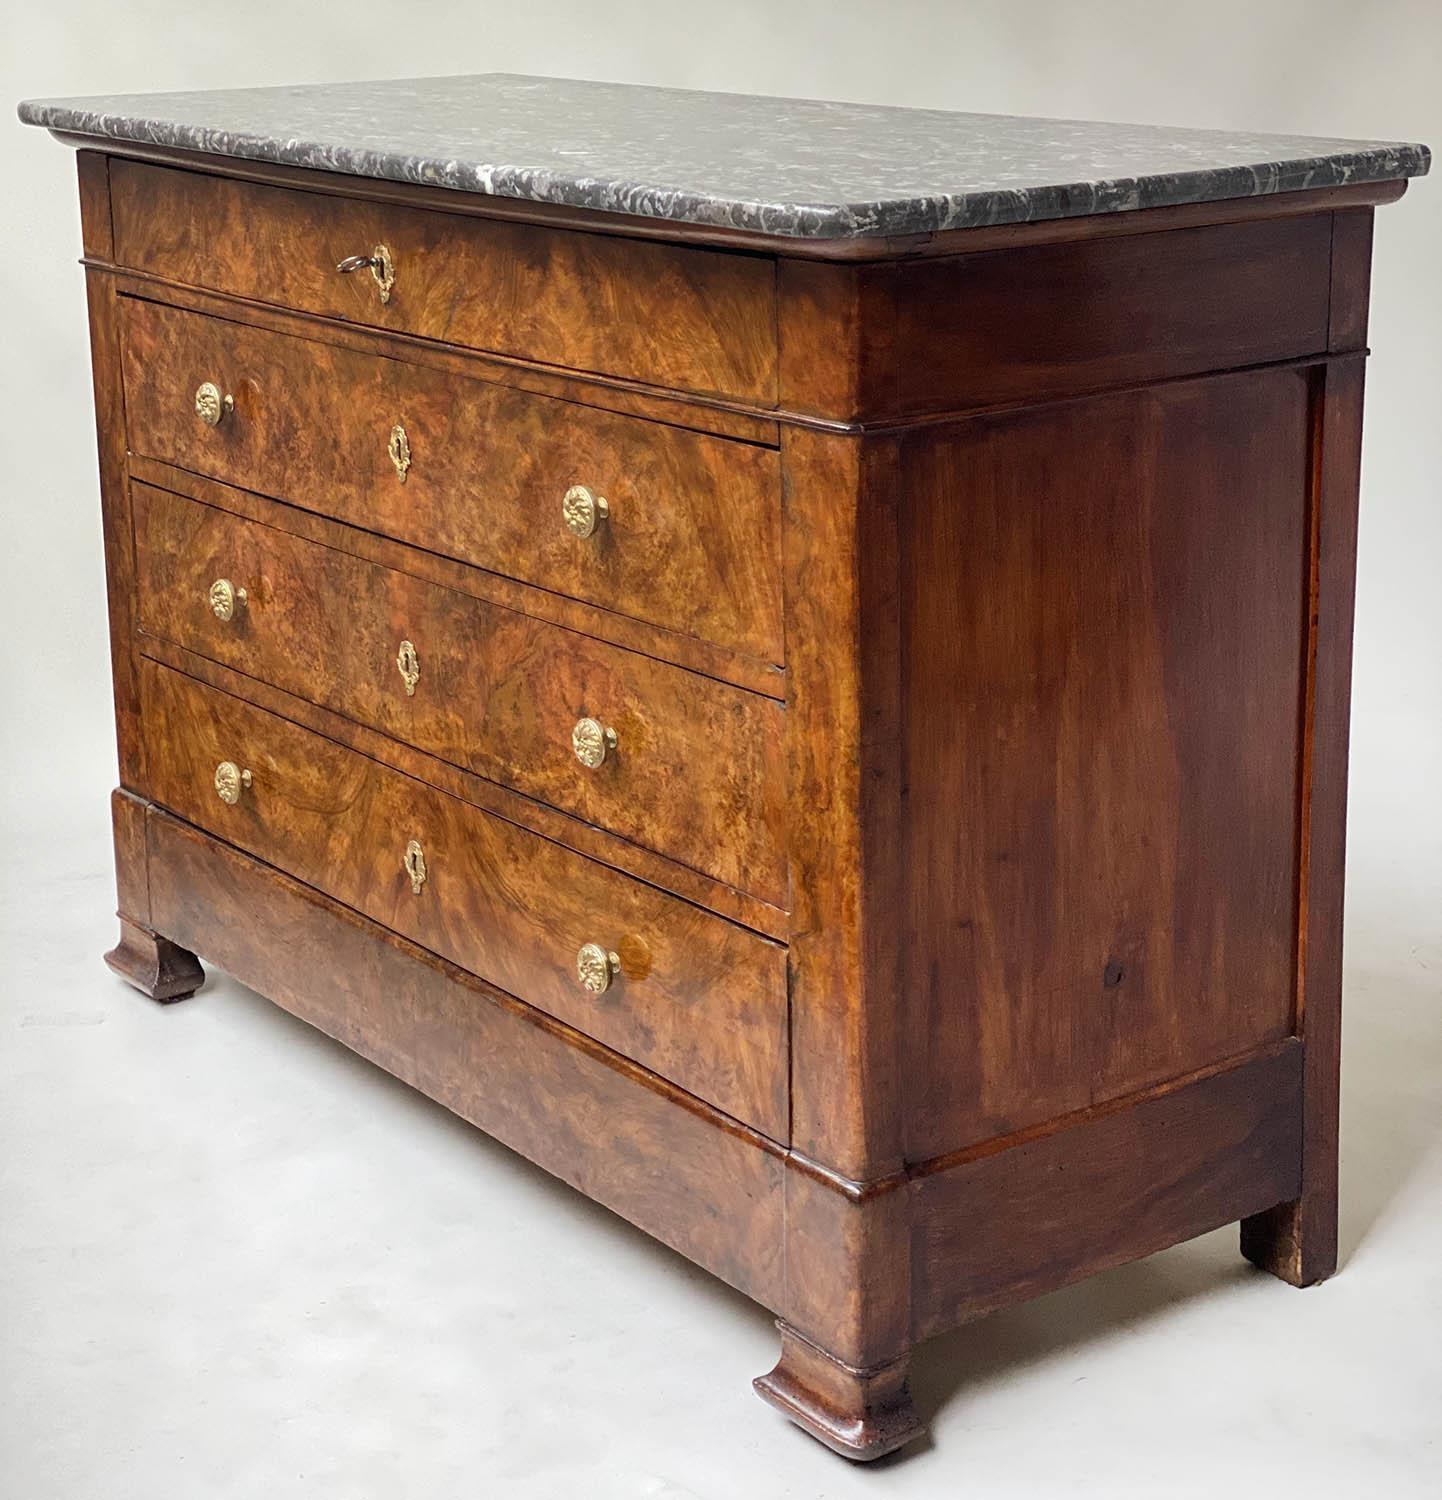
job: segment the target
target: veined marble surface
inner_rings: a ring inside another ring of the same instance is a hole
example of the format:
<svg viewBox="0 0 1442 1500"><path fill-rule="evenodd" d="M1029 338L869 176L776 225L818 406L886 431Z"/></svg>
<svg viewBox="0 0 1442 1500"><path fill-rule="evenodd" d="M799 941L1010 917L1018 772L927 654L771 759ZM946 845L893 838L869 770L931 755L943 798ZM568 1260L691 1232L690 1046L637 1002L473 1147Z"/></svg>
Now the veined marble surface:
<svg viewBox="0 0 1442 1500"><path fill-rule="evenodd" d="M894 235L1088 215L1418 176L1429 170L1430 151L1423 145L1041 119L700 92L496 73L442 78L27 101L18 108L21 119L53 130L674 221L818 240Z"/></svg>

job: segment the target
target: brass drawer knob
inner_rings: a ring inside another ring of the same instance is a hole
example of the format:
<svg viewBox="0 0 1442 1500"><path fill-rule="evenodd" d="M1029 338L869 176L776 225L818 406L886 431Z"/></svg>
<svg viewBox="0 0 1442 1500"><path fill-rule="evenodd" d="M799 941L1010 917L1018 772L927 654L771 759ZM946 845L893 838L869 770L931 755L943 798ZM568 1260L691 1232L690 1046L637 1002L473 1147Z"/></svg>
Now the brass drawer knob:
<svg viewBox="0 0 1442 1500"><path fill-rule="evenodd" d="M253 780L252 772L248 769L241 769L236 763L227 760L217 764L214 776L214 787L219 798L228 805L234 805L239 802L243 789L251 787Z"/></svg>
<svg viewBox="0 0 1442 1500"><path fill-rule="evenodd" d="M403 860L403 867L410 880L413 894L419 895L427 877L427 864L421 844L413 838L407 844Z"/></svg>
<svg viewBox="0 0 1442 1500"><path fill-rule="evenodd" d="M608 951L596 943L587 942L579 950L577 956L577 975L580 983L589 992L599 994L605 992L620 969L620 959L618 954Z"/></svg>
<svg viewBox="0 0 1442 1500"><path fill-rule="evenodd" d="M593 718L583 718L574 725L572 736L572 746L577 759L590 770L601 766L605 760L608 752L617 746L617 733Z"/></svg>
<svg viewBox="0 0 1442 1500"><path fill-rule="evenodd" d="M564 522L568 530L577 537L584 539L592 536L600 522L609 516L609 505L606 499L593 493L589 488L583 485L573 485L565 493L562 506Z"/></svg>
<svg viewBox="0 0 1442 1500"><path fill-rule="evenodd" d="M396 663L404 684L407 696L414 696L420 673L418 654L414 645L409 639L401 641L396 659Z"/></svg>
<svg viewBox="0 0 1442 1500"><path fill-rule="evenodd" d="M226 415L234 409L234 397L223 393L215 383L207 381L197 387L194 398L194 407L196 415L208 426L217 427Z"/></svg>
<svg viewBox="0 0 1442 1500"><path fill-rule="evenodd" d="M387 448L388 455L397 474L399 482L404 483L412 463L411 449L405 428L400 424L395 424L391 430Z"/></svg>
<svg viewBox="0 0 1442 1500"><path fill-rule="evenodd" d="M385 245L377 244L369 255L354 255L346 257L337 264L336 269L340 274L348 274L369 268L379 289L380 299L383 304L388 303L395 280L395 270L391 254Z"/></svg>
<svg viewBox="0 0 1442 1500"><path fill-rule="evenodd" d="M216 618L225 623L232 620L238 607L243 607L249 598L245 588L236 588L229 579L219 578L212 583L208 592L208 604Z"/></svg>

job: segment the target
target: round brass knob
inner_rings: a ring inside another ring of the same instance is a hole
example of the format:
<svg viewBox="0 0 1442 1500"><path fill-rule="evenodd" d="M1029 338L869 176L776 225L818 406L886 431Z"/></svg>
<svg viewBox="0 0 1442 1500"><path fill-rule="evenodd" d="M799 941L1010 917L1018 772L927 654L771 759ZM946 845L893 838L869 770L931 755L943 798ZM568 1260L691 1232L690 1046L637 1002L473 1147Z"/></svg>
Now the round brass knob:
<svg viewBox="0 0 1442 1500"><path fill-rule="evenodd" d="M593 493L589 488L583 485L573 485L565 493L562 504L563 519L568 530L578 537L584 539L593 535L600 521L609 517L609 505L606 499Z"/></svg>
<svg viewBox="0 0 1442 1500"><path fill-rule="evenodd" d="M577 758L586 768L595 769L602 765L609 750L614 749L617 743L616 732L592 718L583 718L574 725L572 736L572 747Z"/></svg>
<svg viewBox="0 0 1442 1500"><path fill-rule="evenodd" d="M214 779L215 790L222 801L228 805L234 805L239 802L243 789L251 787L253 781L252 772L248 769L243 770L233 761L222 761L216 768Z"/></svg>
<svg viewBox="0 0 1442 1500"><path fill-rule="evenodd" d="M614 977L620 971L620 959L618 954L608 951L597 944L588 942L579 949L577 956L577 975L580 983L589 993L600 994L608 989Z"/></svg>
<svg viewBox="0 0 1442 1500"><path fill-rule="evenodd" d="M232 620L238 607L244 606L249 598L245 588L236 588L229 579L221 578L213 582L208 592L208 599L211 610L220 621L227 622Z"/></svg>
<svg viewBox="0 0 1442 1500"><path fill-rule="evenodd" d="M218 426L228 412L233 411L234 399L230 394L223 394L218 386L207 380L197 387L194 398L194 407L196 414L203 422L212 427Z"/></svg>

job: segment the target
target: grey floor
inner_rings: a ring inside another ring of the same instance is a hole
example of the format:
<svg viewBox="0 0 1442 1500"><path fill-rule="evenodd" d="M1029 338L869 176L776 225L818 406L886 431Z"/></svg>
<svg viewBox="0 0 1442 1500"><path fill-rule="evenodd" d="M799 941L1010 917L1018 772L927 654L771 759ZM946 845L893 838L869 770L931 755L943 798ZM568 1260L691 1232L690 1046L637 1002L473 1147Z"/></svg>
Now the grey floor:
<svg viewBox="0 0 1442 1500"><path fill-rule="evenodd" d="M88 815L71 830L12 829L0 882L0 1494L7 1500L217 1500L590 1497L1082 1496L1442 1494L1442 1273L1442 962L1436 891L1398 881L1386 858L1354 860L1349 933L1342 1275L1324 1287L1299 1293L1245 1267L1227 1230L933 1341L917 1357L913 1387L933 1430L928 1445L866 1471L829 1457L753 1398L748 1382L773 1359L774 1333L761 1310L222 975L186 1005L157 1008L109 976L98 957L112 939L109 855L99 819Z"/></svg>

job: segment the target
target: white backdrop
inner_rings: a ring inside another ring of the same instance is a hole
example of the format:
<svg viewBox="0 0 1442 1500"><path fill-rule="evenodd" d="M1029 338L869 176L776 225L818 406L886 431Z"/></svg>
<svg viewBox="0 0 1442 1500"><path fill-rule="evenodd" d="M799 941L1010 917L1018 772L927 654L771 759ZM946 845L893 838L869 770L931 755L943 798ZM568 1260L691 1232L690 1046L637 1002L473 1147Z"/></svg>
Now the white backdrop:
<svg viewBox="0 0 1442 1500"><path fill-rule="evenodd" d="M924 0L884 5L857 0L607 0L435 3L418 0L255 0L202 6L147 0L4 0L0 99L500 70L955 109L1442 142L1442 5L1430 0L1220 0L1184 7L1139 0ZM1442 1058L1442 202L1442 181L1422 180L1377 216L1363 483L1351 787L1348 1003L1351 1206L1343 1252L1353 1253L1421 1160L1436 1160ZM94 934L110 931L106 796L115 779L95 458L73 158L42 131L0 123L5 227L0 273L3 541L0 545L0 900L0 1035L7 1047L48 975L31 938L43 927L57 954L69 946L111 1004ZM780 1494L867 1493L838 1467L811 1467L795 1489L784 1471L764 1466ZM1413 1290L1420 1333L1437 1314L1435 1256L1417 1245L1402 1278L1434 1267ZM951 1494L986 1446L982 1432L953 1432ZM631 1474L616 1493L668 1496L714 1493L692 1477L694 1489ZM1343 1417L1309 1429L1279 1394L1284 1427L1324 1446L1346 1428ZM1002 1370L1052 1353L1026 1347L999 1356ZM1410 1303L1399 1281L1396 1330L1405 1342ZM746 1432L770 1433L760 1406L745 1409ZM1395 1458L1384 1436L1363 1465ZM1154 1475L1144 1466L1126 1472L1141 1490ZM1211 1389L1224 1390L1228 1372L1212 1371ZM520 1482L512 1494L547 1494Z"/></svg>

